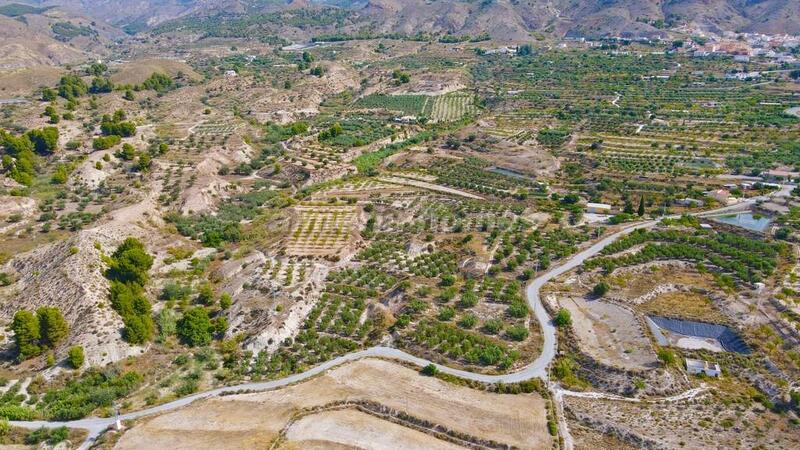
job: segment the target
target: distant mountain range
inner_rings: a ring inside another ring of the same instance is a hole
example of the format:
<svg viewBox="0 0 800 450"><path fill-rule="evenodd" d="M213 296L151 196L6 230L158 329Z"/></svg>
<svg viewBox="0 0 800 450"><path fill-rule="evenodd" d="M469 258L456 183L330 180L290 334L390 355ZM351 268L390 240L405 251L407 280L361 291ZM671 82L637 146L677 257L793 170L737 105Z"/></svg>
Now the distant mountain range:
<svg viewBox="0 0 800 450"><path fill-rule="evenodd" d="M714 32L726 31L800 34L800 0L441 0L26 0L27 4L37 7L55 6L71 13L104 21L130 33L144 32L177 19L176 27L196 19L223 18L229 20L254 15L306 9L326 10L347 9L347 19L335 22L347 32L400 33L406 34L427 33L463 35L488 35L500 40L523 40L543 36L647 36L663 34L665 29L673 26L686 25ZM0 5L21 2L0 0ZM313 23L304 23L305 28L313 29ZM291 20L287 22L281 26L292 26Z"/></svg>

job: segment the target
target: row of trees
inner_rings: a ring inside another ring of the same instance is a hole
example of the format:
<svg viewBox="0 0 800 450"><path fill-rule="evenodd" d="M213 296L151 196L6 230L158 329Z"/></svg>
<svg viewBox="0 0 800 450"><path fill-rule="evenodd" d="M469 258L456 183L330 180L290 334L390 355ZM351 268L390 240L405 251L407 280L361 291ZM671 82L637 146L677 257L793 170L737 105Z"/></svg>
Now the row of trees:
<svg viewBox="0 0 800 450"><path fill-rule="evenodd" d="M20 310L14 315L12 326L19 360L25 360L41 354L45 350L54 348L68 336L69 327L60 310L54 307L41 307L34 313L27 310Z"/></svg>

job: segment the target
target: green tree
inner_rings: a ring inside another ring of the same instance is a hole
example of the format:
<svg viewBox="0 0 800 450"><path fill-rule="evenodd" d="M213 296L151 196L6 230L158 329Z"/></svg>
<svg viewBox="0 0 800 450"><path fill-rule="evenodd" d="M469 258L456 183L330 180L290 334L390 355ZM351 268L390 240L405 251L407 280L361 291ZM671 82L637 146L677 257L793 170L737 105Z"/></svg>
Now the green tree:
<svg viewBox="0 0 800 450"><path fill-rule="evenodd" d="M147 342L153 337L154 331L154 326L152 318L148 315L129 315L127 316L123 316L123 321L125 328L123 332L123 336L126 341L132 344L143 344Z"/></svg>
<svg viewBox="0 0 800 450"><path fill-rule="evenodd" d="M114 91L114 84L109 78L105 77L95 77L92 82L89 92L94 93L108 93Z"/></svg>
<svg viewBox="0 0 800 450"><path fill-rule="evenodd" d="M12 324L12 328L14 332L14 336L20 360L24 360L42 353L39 344L41 337L39 322L38 318L31 312L26 310L19 310L14 316Z"/></svg>
<svg viewBox="0 0 800 450"><path fill-rule="evenodd" d="M124 143L118 155L122 159L128 161L132 161L136 155L136 151L134 147L128 143Z"/></svg>
<svg viewBox="0 0 800 450"><path fill-rule="evenodd" d="M30 130L27 134L36 151L41 154L49 154L57 150L59 134L58 128L54 127L43 127L45 128Z"/></svg>
<svg viewBox="0 0 800 450"><path fill-rule="evenodd" d="M85 355L84 350L82 346L72 346L68 351L68 355L67 360L73 369L78 369L82 367L84 363L85 359Z"/></svg>
<svg viewBox="0 0 800 450"><path fill-rule="evenodd" d="M152 162L150 155L147 153L142 153L139 157L137 164L137 169L141 172L146 172L151 168Z"/></svg>
<svg viewBox="0 0 800 450"><path fill-rule="evenodd" d="M122 243L112 255L107 273L107 277L113 280L125 283L134 283L140 286L146 285L149 279L147 272L149 271L153 263L153 257L147 253L146 248L137 238L129 237Z"/></svg>
<svg viewBox="0 0 800 450"><path fill-rule="evenodd" d="M69 174L67 166L63 164L59 164L53 174L51 178L51 184L66 184Z"/></svg>
<svg viewBox="0 0 800 450"><path fill-rule="evenodd" d="M199 287L198 294L196 298L196 302L204 305L209 306L213 304L215 300L214 296L214 292L212 287L210 283L204 283Z"/></svg>
<svg viewBox="0 0 800 450"><path fill-rule="evenodd" d="M56 100L56 93L53 89L49 88L44 88L42 92L42 96L41 97L42 101L44 101L51 102Z"/></svg>
<svg viewBox="0 0 800 450"><path fill-rule="evenodd" d="M193 347L207 345L211 340L211 335L212 325L207 312L205 308L197 306L188 310L178 322L177 327L177 334L185 344Z"/></svg>
<svg viewBox="0 0 800 450"><path fill-rule="evenodd" d="M41 335L41 344L50 348L54 348L62 341L66 338L69 333L69 326L58 308L54 307L39 307L36 312L38 318Z"/></svg>
<svg viewBox="0 0 800 450"><path fill-rule="evenodd" d="M640 200L637 213L639 217L640 217L644 216L645 212L645 202L644 195L642 195L640 199Z"/></svg>

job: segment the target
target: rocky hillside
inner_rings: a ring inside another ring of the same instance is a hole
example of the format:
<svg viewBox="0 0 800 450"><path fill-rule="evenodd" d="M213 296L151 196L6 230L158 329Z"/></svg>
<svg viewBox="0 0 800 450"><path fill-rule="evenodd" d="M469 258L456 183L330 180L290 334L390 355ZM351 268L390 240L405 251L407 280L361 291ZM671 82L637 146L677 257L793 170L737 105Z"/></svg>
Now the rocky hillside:
<svg viewBox="0 0 800 450"><path fill-rule="evenodd" d="M410 34L421 32L479 35L486 33L497 39L528 39L533 32L555 36L658 35L668 26L689 25L715 32L726 31L748 31L775 34L785 33L800 34L800 2L792 0L550 0L533 2L516 0L257 0L141 0L132 2L119 0L53 0L36 2L37 5L56 5L70 11L107 21L131 33L148 30L160 24L180 18L247 16L299 8L346 8L352 11L350 18L359 22L355 29Z"/></svg>
<svg viewBox="0 0 800 450"><path fill-rule="evenodd" d="M124 35L120 31L96 19L74 14L65 9L57 8L35 7L12 2L0 2L0 70L10 70L26 67L68 64L106 55L112 41Z"/></svg>

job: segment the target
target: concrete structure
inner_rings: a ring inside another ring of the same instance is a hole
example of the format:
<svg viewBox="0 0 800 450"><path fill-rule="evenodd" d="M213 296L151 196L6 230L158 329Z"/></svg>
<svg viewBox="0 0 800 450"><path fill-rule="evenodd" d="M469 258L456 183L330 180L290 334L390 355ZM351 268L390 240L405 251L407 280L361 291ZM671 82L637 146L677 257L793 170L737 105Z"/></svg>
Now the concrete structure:
<svg viewBox="0 0 800 450"><path fill-rule="evenodd" d="M674 204L678 206L687 207L702 206L704 202L701 200L690 198L681 198L683 199L678 199L674 200Z"/></svg>
<svg viewBox="0 0 800 450"><path fill-rule="evenodd" d="M707 376L714 377L721 377L721 370L719 365L715 363L709 363L708 361L686 358L685 363L686 365L686 369L689 374L696 375L702 373Z"/></svg>
<svg viewBox="0 0 800 450"><path fill-rule="evenodd" d="M723 189L718 189L706 193L707 196L716 200L723 205L730 205L736 203L737 199L731 196L730 190Z"/></svg>
<svg viewBox="0 0 800 450"><path fill-rule="evenodd" d="M587 203L586 208L587 213L599 214L611 214L612 209L611 205L599 203Z"/></svg>

